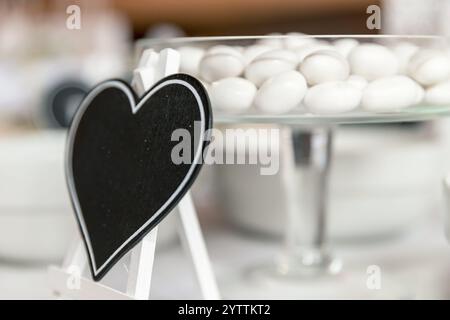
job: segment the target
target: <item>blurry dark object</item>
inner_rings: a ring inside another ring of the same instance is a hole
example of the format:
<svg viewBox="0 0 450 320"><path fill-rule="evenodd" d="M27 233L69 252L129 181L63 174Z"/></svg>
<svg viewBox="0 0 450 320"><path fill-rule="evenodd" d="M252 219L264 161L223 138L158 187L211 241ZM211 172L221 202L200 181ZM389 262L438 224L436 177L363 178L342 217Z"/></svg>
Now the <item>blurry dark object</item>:
<svg viewBox="0 0 450 320"><path fill-rule="evenodd" d="M46 126L51 127L61 127L65 128L69 127L76 112L82 100L88 92L88 86L79 80L71 79L69 80L65 80L57 84L49 89L44 100L44 104L42 110L43 113L42 118Z"/></svg>

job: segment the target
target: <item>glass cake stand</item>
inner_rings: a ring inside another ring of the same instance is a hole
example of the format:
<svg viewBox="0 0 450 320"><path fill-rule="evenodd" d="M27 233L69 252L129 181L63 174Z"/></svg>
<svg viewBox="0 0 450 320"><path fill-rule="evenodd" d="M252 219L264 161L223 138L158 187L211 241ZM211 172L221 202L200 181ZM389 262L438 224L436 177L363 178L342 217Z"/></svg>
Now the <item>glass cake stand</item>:
<svg viewBox="0 0 450 320"><path fill-rule="evenodd" d="M312 279L318 276L339 274L342 265L340 260L334 257L327 244L326 226L327 220L328 177L332 158L333 133L343 124L349 125L354 124L393 123L430 120L450 115L450 105L429 105L422 103L404 109L378 113L365 111L360 108L350 112L323 115L309 113L301 106L283 114L265 114L253 108L237 113L214 110L214 123L219 124L275 124L281 129L280 158L281 165L288 167L284 179L288 216L284 239L284 249L279 259L257 267L254 271L267 276L290 281L297 279ZM339 39L354 39L361 43L369 42L382 44L388 46L403 42L412 43L421 48L447 48L447 39L433 36L377 36L353 35L325 36L299 36L221 37L179 38L159 40L147 39L138 41L137 46L138 55L145 49L151 48L157 51L166 48L177 48L187 46L206 48L217 45L224 45L245 47L258 42L271 43L282 43L291 39L305 39L330 43ZM296 191L301 185L304 191L300 193Z"/></svg>

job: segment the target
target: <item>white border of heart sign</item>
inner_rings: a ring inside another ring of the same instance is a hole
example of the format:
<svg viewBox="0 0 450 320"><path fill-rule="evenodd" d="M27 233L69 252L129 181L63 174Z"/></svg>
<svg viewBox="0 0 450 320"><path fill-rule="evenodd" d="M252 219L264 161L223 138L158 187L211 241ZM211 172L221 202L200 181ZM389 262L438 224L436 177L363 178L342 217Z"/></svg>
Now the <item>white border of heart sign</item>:
<svg viewBox="0 0 450 320"><path fill-rule="evenodd" d="M202 143L198 143L194 159L185 177L175 191L161 207L150 218L123 243L116 250L100 267L97 267L94 254L89 236L78 199L73 177L73 173L72 160L74 139L80 122L86 110L94 98L102 91L111 88L119 88L127 95L132 109L132 113L136 114L145 102L156 92L166 86L174 84L182 85L191 91L195 98L200 111L201 121L201 131L200 138L205 137L205 113L202 101L196 89L189 83L183 80L177 79L167 79L169 80L163 81L144 95L136 105L135 97L128 86L120 81L114 80L102 83L91 91L84 100L74 118L68 134L68 140L66 151L66 174L68 187L73 203L84 237L93 269L94 276L96 276L119 254L121 250L140 234L143 230L167 208L179 194L190 180L195 168L200 162L202 154Z"/></svg>

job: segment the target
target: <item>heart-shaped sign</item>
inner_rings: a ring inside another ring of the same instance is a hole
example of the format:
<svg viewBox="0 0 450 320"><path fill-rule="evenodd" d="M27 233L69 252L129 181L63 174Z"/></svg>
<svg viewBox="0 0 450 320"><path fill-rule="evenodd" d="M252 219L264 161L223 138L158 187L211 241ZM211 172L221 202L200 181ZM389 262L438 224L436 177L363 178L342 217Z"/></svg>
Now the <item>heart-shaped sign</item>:
<svg viewBox="0 0 450 320"><path fill-rule="evenodd" d="M176 74L163 79L156 84L138 100L133 91L125 82L113 80L102 83L93 89L83 101L73 121L69 134L66 161L66 175L73 205L88 253L93 279L97 281L126 253L136 244L169 213L189 189L198 174L201 167L203 153L209 139L208 132L212 125L212 117L208 95L200 82L191 76L180 74Z"/></svg>

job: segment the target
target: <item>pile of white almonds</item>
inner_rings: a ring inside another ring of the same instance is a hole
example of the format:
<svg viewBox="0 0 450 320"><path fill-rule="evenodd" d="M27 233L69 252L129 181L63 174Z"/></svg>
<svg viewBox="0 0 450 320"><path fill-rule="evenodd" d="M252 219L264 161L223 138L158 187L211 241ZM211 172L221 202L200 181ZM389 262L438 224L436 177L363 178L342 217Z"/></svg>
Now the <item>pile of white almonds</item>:
<svg viewBox="0 0 450 320"><path fill-rule="evenodd" d="M352 111L358 108L371 112L394 112L420 103L432 105L450 105L450 55L446 50L440 49L421 48L412 43L400 41L391 47L369 42L360 42L356 39L340 38L332 42L307 37L297 34L289 37L261 39L254 44L247 47L218 45L206 49L198 47L186 46L178 48L181 58L180 71L192 75L201 79L208 91L214 108L229 112L244 112L253 108L264 114L284 114L295 108L303 108L307 112L315 114L334 114Z"/></svg>

